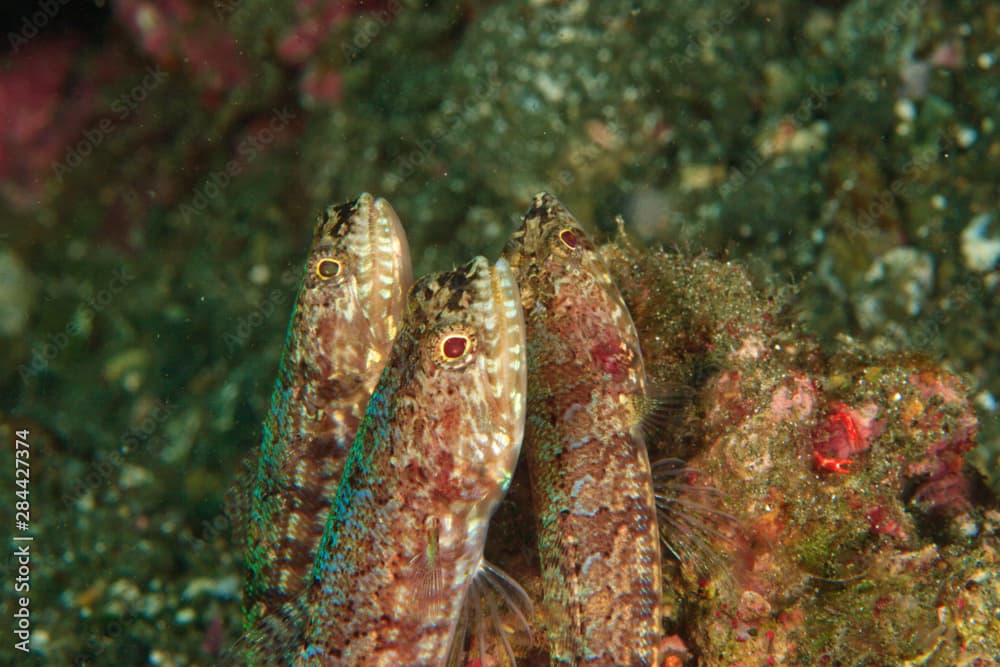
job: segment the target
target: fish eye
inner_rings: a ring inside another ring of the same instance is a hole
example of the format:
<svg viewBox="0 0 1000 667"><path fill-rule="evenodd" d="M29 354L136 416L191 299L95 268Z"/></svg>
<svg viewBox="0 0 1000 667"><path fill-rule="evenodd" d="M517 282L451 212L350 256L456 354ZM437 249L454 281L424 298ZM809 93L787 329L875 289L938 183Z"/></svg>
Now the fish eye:
<svg viewBox="0 0 1000 667"><path fill-rule="evenodd" d="M561 242L566 248L571 250L577 248L579 244L579 238L576 233L572 228L564 228L559 232L558 237Z"/></svg>
<svg viewBox="0 0 1000 667"><path fill-rule="evenodd" d="M440 349L442 357L451 360L461 357L465 352L468 347L469 339L461 334L454 336L449 336L443 339L441 343Z"/></svg>
<svg viewBox="0 0 1000 667"><path fill-rule="evenodd" d="M322 281L327 281L341 276L343 269L343 263L339 260L329 257L323 257L317 263L315 269L316 276Z"/></svg>
<svg viewBox="0 0 1000 667"><path fill-rule="evenodd" d="M464 327L458 328L451 327L440 332L437 339L435 347L437 363L447 368L460 368L468 364L472 359L476 350L476 339L472 331Z"/></svg>
<svg viewBox="0 0 1000 667"><path fill-rule="evenodd" d="M552 234L549 238L551 250L558 255L564 257L569 257L576 253L584 242L585 238L581 230L576 227L570 226L561 228L557 233Z"/></svg>

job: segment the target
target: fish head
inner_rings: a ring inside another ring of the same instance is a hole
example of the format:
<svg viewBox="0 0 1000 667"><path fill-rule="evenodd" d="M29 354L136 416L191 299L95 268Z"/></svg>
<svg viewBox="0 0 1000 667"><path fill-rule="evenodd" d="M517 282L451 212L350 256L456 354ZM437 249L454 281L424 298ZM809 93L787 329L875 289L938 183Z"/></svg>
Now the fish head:
<svg viewBox="0 0 1000 667"><path fill-rule="evenodd" d="M563 370L550 380L563 383L581 379L581 388L600 380L610 394L630 395L644 390L645 377L637 334L630 314L610 273L595 244L572 214L551 194L541 193L535 196L520 228L513 233L503 252L514 272L521 291L523 305L532 339L530 343L540 361Z"/></svg>
<svg viewBox="0 0 1000 667"><path fill-rule="evenodd" d="M519 284L523 303L526 311L534 307L538 297L544 299L566 284L584 282L588 285L597 282L603 287L611 284L611 277L599 256L594 243L571 213L550 193L540 193L535 196L531 207L524 217L520 228L515 231L503 250L503 257L509 262Z"/></svg>
<svg viewBox="0 0 1000 667"><path fill-rule="evenodd" d="M526 387L524 326L517 284L507 262L501 259L493 267L481 256L452 271L432 274L417 281L412 290L404 329L400 334L403 359L398 359L396 349L390 364L408 363L408 371L397 389L396 441L419 443L410 454L410 465L416 467L420 476L430 480L434 496L446 501L493 507L509 486L520 449L524 426Z"/></svg>
<svg viewBox="0 0 1000 667"><path fill-rule="evenodd" d="M346 368L356 369L355 378L363 378L373 386L387 358L401 322L407 293L413 281L408 242L398 216L386 200L363 193L355 201L328 208L318 220L306 264L305 273L290 331L299 332L300 356L316 366L313 371L328 379ZM348 387L346 393L358 388Z"/></svg>

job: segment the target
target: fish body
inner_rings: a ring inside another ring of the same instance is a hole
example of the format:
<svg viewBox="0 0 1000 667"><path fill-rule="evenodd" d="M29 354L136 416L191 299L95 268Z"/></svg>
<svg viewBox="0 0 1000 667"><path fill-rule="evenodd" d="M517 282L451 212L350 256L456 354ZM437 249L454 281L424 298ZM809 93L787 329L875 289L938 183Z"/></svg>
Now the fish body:
<svg viewBox="0 0 1000 667"><path fill-rule="evenodd" d="M471 581L481 568L488 521L510 484L523 433L525 391L524 328L516 282L504 260L492 267L481 257L458 269L421 278L413 287L401 329L351 449L318 552L302 614L302 636L295 665L444 665L448 660Z"/></svg>
<svg viewBox="0 0 1000 667"><path fill-rule="evenodd" d="M521 226L503 250L520 285L526 323L529 392L524 450L537 522L545 621L551 665L657 665L661 629L661 567L654 494L648 457L637 426L645 396L645 374L635 326L603 262L573 216L550 194L537 195Z"/></svg>
<svg viewBox="0 0 1000 667"><path fill-rule="evenodd" d="M364 193L353 202L328 208L318 219L289 326L279 372L266 421L249 503L245 555L247 578L244 594L244 616L247 629L269 612L298 597L304 589L342 469L370 395L386 362L401 319L406 295L412 281L408 243L397 215L386 201Z"/></svg>

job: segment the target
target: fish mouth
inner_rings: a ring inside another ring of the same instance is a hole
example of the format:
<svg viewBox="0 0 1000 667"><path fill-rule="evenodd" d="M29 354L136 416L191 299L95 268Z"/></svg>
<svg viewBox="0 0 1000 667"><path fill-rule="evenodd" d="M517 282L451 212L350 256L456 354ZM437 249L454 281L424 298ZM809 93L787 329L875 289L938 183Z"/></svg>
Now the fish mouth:
<svg viewBox="0 0 1000 667"><path fill-rule="evenodd" d="M386 313L402 313L402 305L413 283L410 251L407 238L399 217L387 200L379 198L372 203L369 218L369 236L372 248L373 294L366 309L369 321L374 328L384 327L385 340L392 340L398 331L400 319L392 316L386 317Z"/></svg>
<svg viewBox="0 0 1000 667"><path fill-rule="evenodd" d="M491 394L489 400L492 415L496 456L509 458L507 469L512 474L519 452L524 430L526 388L525 327L518 285L513 270L505 259L501 258L489 270L489 298L483 300L488 309L483 320L483 356Z"/></svg>
<svg viewBox="0 0 1000 667"><path fill-rule="evenodd" d="M360 235L356 247L366 249L355 258L359 306L368 321L373 341L386 341L387 347L379 353L387 354L389 344L395 337L400 325L400 315L407 294L413 282L410 251L407 238L399 217L388 201L382 198L374 198L370 193L362 193L353 204L352 225L351 234Z"/></svg>

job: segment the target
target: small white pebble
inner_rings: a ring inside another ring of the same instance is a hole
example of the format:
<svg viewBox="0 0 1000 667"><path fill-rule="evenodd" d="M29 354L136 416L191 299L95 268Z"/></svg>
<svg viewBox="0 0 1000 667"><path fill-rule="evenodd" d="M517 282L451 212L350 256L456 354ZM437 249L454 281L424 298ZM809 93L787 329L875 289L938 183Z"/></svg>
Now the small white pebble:
<svg viewBox="0 0 1000 667"><path fill-rule="evenodd" d="M141 373L135 370L131 370L123 375L122 380L122 385L124 389L130 393L136 393L141 388L143 377Z"/></svg>
<svg viewBox="0 0 1000 667"><path fill-rule="evenodd" d="M961 248L965 261L966 267L973 271L984 272L992 270L1000 261L1000 237L987 236L988 231L992 218L990 214L980 214L971 220L961 234Z"/></svg>
<svg viewBox="0 0 1000 667"><path fill-rule="evenodd" d="M177 611L174 618L177 623L182 625L190 623L196 618L195 610L189 607L185 607Z"/></svg>
<svg viewBox="0 0 1000 667"><path fill-rule="evenodd" d="M93 510L96 505L94 496L92 492L88 492L78 498L75 504L75 506L79 512L89 512Z"/></svg>
<svg viewBox="0 0 1000 667"><path fill-rule="evenodd" d="M268 266L263 264L255 264L250 270L248 274L248 278L251 283L259 286L267 283L270 278L270 270Z"/></svg>
<svg viewBox="0 0 1000 667"><path fill-rule="evenodd" d="M969 538L977 536L979 532L979 525L967 514L960 518L959 529L960 533L965 537Z"/></svg>
<svg viewBox="0 0 1000 667"><path fill-rule="evenodd" d="M896 101L894 108L896 115L901 121L910 122L914 120L916 116L916 108L911 99L903 98Z"/></svg>
<svg viewBox="0 0 1000 667"><path fill-rule="evenodd" d="M42 629L35 629L32 634L31 639L31 650L39 654L44 655L48 647L50 636L49 631Z"/></svg>
<svg viewBox="0 0 1000 667"><path fill-rule="evenodd" d="M987 569L982 569L973 573L969 576L968 581L974 583L981 585L986 583L995 576L995 572Z"/></svg>
<svg viewBox="0 0 1000 667"><path fill-rule="evenodd" d="M956 138L959 145L963 148L969 148L975 143L978 138L978 133L976 129L968 127L960 127Z"/></svg>
<svg viewBox="0 0 1000 667"><path fill-rule="evenodd" d="M230 576L219 579L213 579L206 577L199 577L191 580L182 593L181 597L185 600L190 600L203 594L207 594L212 597L223 599L237 599L241 588L241 584L238 577Z"/></svg>
<svg viewBox="0 0 1000 667"><path fill-rule="evenodd" d="M126 489L130 489L137 488L154 482L154 475L148 470L140 466L132 464L124 464L121 470L118 483L121 488Z"/></svg>
<svg viewBox="0 0 1000 667"><path fill-rule="evenodd" d="M996 412L998 405L997 400L989 390L983 390L975 396L974 401L977 406L983 410L989 412Z"/></svg>

